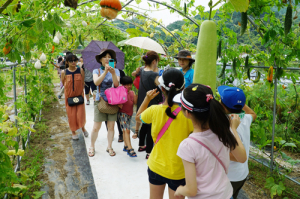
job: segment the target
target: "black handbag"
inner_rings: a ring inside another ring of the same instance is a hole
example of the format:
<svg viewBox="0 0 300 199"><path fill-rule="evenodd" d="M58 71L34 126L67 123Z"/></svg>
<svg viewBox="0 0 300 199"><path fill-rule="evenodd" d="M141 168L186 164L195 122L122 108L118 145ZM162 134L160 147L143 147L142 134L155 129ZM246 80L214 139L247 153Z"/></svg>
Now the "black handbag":
<svg viewBox="0 0 300 199"><path fill-rule="evenodd" d="M74 106L79 105L84 103L84 98L82 96L79 96L75 97L70 97L67 99L69 107L70 106Z"/></svg>

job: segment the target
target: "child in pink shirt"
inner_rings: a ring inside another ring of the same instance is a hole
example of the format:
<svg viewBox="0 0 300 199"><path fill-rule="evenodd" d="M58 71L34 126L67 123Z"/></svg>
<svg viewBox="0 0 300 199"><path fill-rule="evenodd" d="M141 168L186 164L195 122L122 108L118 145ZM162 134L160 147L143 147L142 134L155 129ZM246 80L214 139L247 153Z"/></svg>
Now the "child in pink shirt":
<svg viewBox="0 0 300 199"><path fill-rule="evenodd" d="M137 103L137 96L133 93L135 92L131 91L133 82L131 77L127 76L125 76L120 79L120 83L127 89L128 93L128 100L126 103L119 105L120 109L118 115L118 119L120 123L121 128L123 132L124 142L124 147L123 151L127 152L127 154L131 157L137 157L136 152L135 154L134 150L131 145L130 134L130 128L131 118L133 114L133 105Z"/></svg>
<svg viewBox="0 0 300 199"><path fill-rule="evenodd" d="M227 176L228 169L230 161L229 155L230 151L235 156L237 160L242 162L247 159L245 149L238 135L236 130L240 123L238 115L232 115L231 121L218 101L214 99L212 90L208 87L200 84L191 84L180 94L174 97L175 102L181 103L184 116L192 120L194 131L189 137L182 141L178 149L177 154L182 159L185 170L185 175L186 185L178 187L175 193L176 197L188 196L189 199L231 199L233 190L231 184ZM233 133L231 132L230 128L232 129Z"/></svg>

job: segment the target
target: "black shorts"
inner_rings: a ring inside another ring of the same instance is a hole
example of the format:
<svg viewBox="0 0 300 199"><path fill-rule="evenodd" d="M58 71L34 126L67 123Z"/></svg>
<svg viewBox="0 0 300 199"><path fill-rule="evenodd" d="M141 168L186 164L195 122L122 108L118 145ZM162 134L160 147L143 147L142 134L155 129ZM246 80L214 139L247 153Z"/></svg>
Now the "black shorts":
<svg viewBox="0 0 300 199"><path fill-rule="evenodd" d="M85 87L84 85L85 91L86 96L88 93L89 95L90 88L92 91L92 92L97 89L97 88L93 81L89 82L85 82Z"/></svg>
<svg viewBox="0 0 300 199"><path fill-rule="evenodd" d="M148 166L148 170L149 182L154 185L161 185L168 184L168 187L174 191L176 191L176 190L180 185L184 186L185 184L185 179L177 180L172 180L164 177L150 170Z"/></svg>

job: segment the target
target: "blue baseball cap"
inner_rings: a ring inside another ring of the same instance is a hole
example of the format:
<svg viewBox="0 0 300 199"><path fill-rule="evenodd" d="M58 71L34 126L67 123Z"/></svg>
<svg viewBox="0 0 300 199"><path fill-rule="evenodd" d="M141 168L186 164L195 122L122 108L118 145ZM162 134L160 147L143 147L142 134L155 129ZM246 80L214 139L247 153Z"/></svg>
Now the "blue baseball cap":
<svg viewBox="0 0 300 199"><path fill-rule="evenodd" d="M223 85L224 86L219 86L218 89L217 89L220 95L222 103L227 107L231 109L237 110L241 110L244 106L246 101L246 97L242 89L241 89L237 87L231 87Z"/></svg>

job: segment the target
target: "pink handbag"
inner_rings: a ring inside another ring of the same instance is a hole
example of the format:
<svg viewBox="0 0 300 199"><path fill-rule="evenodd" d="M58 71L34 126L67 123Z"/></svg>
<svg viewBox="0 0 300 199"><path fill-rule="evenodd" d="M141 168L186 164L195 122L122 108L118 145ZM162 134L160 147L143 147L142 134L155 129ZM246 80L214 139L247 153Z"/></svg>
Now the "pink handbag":
<svg viewBox="0 0 300 199"><path fill-rule="evenodd" d="M105 90L105 94L107 98L109 104L112 105L124 104L125 103L128 101L128 94L127 90L124 86L120 86L116 88L113 87Z"/></svg>

